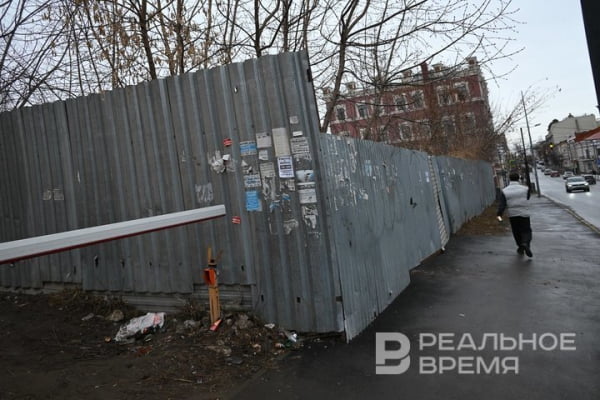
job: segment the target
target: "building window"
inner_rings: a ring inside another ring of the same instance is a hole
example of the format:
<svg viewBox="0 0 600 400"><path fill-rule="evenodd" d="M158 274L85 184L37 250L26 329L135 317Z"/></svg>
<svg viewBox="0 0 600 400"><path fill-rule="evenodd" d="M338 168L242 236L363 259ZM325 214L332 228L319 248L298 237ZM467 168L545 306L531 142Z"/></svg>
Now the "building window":
<svg viewBox="0 0 600 400"><path fill-rule="evenodd" d="M396 108L396 110L400 112L404 112L408 110L408 103L407 98L405 94L403 94L394 97L394 101Z"/></svg>
<svg viewBox="0 0 600 400"><path fill-rule="evenodd" d="M438 104L442 106L446 106L452 104L452 96L447 86L441 86L436 89L438 98Z"/></svg>
<svg viewBox="0 0 600 400"><path fill-rule="evenodd" d="M400 136L403 141L412 141L413 139L413 132L412 127L410 123L403 123L399 125Z"/></svg>
<svg viewBox="0 0 600 400"><path fill-rule="evenodd" d="M346 111L345 106L337 106L336 109L336 114L337 120L342 121L346 120Z"/></svg>
<svg viewBox="0 0 600 400"><path fill-rule="evenodd" d="M469 93L468 86L466 82L460 82L454 84L454 88L456 93L456 100L459 102L466 102L469 97Z"/></svg>
<svg viewBox="0 0 600 400"><path fill-rule="evenodd" d="M366 104L362 103L358 103L356 107L357 109L357 113L360 119L366 119L368 116L368 107Z"/></svg>
<svg viewBox="0 0 600 400"><path fill-rule="evenodd" d="M431 136L431 126L428 120L419 120L421 121L417 121L420 137L425 138L430 138Z"/></svg>
<svg viewBox="0 0 600 400"><path fill-rule="evenodd" d="M442 123L443 131L446 136L451 136L455 134L456 132L456 128L453 119L449 117L445 117L444 119L443 117Z"/></svg>
<svg viewBox="0 0 600 400"><path fill-rule="evenodd" d="M421 90L416 90L418 91L414 91L411 93L412 101L412 105L414 109L421 109L425 108L423 91Z"/></svg>

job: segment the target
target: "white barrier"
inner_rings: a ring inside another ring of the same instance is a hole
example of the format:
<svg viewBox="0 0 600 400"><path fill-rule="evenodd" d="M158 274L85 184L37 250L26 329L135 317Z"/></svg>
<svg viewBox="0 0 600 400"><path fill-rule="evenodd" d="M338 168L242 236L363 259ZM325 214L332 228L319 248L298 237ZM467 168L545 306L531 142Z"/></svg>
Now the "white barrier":
<svg viewBox="0 0 600 400"><path fill-rule="evenodd" d="M218 205L204 208L172 213L127 221L87 228L29 238L15 241L0 243L0 264L11 263L20 260L63 251L94 244L118 239L189 224L218 218L226 215L225 205Z"/></svg>

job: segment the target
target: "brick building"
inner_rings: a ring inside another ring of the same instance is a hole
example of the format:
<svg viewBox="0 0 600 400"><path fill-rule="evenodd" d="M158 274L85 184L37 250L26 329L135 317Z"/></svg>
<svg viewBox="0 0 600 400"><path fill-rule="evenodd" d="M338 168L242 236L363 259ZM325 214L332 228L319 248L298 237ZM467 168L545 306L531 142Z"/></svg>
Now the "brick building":
<svg viewBox="0 0 600 400"><path fill-rule="evenodd" d="M435 154L455 154L475 149L486 148L489 155L494 154L496 146L492 118L489 105L487 86L476 58L471 57L463 64L449 68L441 64L434 64L431 69L425 62L421 66L419 72L405 71L401 81L388 86L379 92L372 89L360 90L352 83L346 84L346 90L336 103L330 126L332 134L368 139L426 151ZM325 96L330 93L326 89Z"/></svg>

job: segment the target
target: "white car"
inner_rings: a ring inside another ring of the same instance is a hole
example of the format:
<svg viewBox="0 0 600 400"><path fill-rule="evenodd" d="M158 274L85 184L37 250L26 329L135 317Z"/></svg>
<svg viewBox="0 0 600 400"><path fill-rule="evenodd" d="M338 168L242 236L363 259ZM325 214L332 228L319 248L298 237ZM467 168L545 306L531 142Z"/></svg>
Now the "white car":
<svg viewBox="0 0 600 400"><path fill-rule="evenodd" d="M566 178L565 187L567 193L571 193L573 191L578 190L582 190L588 192L590 191L589 183L582 177L580 176L573 176L575 177L570 177Z"/></svg>
<svg viewBox="0 0 600 400"><path fill-rule="evenodd" d="M566 179L570 177L572 177L575 175L570 171L565 171L562 176L563 179Z"/></svg>

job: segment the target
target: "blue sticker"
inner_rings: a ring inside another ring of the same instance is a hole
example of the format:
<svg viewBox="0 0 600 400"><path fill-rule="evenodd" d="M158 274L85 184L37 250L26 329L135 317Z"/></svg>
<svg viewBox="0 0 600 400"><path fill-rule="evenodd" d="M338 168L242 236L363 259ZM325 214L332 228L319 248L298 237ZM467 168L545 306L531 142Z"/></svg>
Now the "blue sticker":
<svg viewBox="0 0 600 400"><path fill-rule="evenodd" d="M251 141L247 141L245 142L241 142L240 145L240 150L241 156L257 155L257 146L256 142Z"/></svg>
<svg viewBox="0 0 600 400"><path fill-rule="evenodd" d="M258 191L247 191L246 194L246 210L249 211L262 211L262 210L261 204L259 198Z"/></svg>

